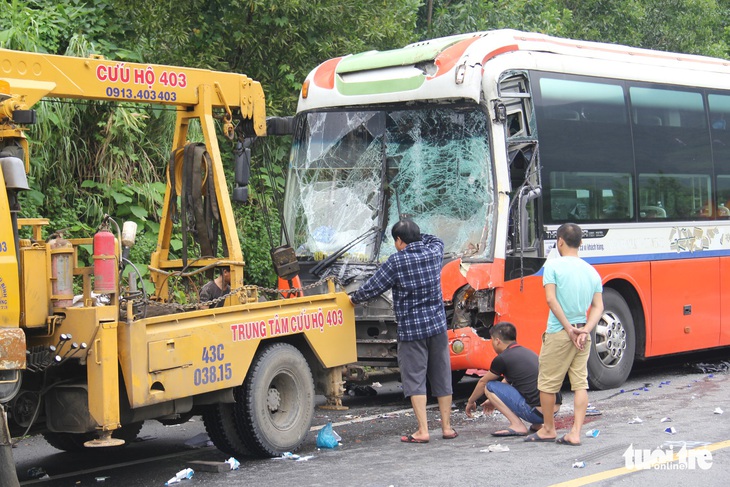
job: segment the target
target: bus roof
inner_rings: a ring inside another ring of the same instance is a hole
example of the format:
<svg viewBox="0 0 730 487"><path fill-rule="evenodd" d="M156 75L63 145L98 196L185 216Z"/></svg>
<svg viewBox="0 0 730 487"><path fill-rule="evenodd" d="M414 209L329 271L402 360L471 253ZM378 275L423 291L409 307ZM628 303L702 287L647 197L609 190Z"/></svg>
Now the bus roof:
<svg viewBox="0 0 730 487"><path fill-rule="evenodd" d="M469 99L479 103L482 88L481 84L482 72L489 61L511 53L542 53L630 65L661 67L676 70L689 70L730 76L730 61L711 57L664 52L612 44L565 39L536 33L530 33L513 30L496 30L458 35L414 43L399 49L384 51L372 51L330 59L314 69L308 76L299 99L298 111L337 106L349 106L422 100Z"/></svg>

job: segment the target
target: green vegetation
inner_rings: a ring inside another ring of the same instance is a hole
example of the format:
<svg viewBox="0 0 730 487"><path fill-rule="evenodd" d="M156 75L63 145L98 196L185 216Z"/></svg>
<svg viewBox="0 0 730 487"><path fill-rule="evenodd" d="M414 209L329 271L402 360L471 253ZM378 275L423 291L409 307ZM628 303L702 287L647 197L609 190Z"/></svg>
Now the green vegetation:
<svg viewBox="0 0 730 487"><path fill-rule="evenodd" d="M513 28L562 36L672 51L728 57L730 50L730 0L369 0L191 0L183 2L151 2L147 0L0 0L0 47L22 50L81 56L96 53L113 59L185 66L244 73L263 84L269 116L294 114L301 83L312 68L330 57L373 49L385 50L423 39L478 30ZM90 236L105 212L120 220L133 219L141 229L131 260L145 263L155 247L174 113L161 107L97 102L72 103L48 100L37 106L39 123L28 132L32 151L31 190L22 195L23 216L50 217L52 230L66 228L72 237ZM269 259L270 240L261 207L268 207L272 235L278 240L278 212L273 195L283 198L284 170L287 159L287 139L258 140L254 153L250 204L235 209L247 267L247 282L271 287L275 279ZM224 162L232 182L231 142L220 139Z"/></svg>

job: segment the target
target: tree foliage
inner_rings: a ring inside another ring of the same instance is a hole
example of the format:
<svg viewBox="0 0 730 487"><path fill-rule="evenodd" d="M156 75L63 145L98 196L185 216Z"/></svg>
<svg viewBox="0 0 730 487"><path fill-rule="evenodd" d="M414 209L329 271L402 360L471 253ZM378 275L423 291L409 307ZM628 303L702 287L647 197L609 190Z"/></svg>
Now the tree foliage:
<svg viewBox="0 0 730 487"><path fill-rule="evenodd" d="M263 84L269 116L294 114L301 84L309 71L327 58L374 49L387 50L419 40L474 31L507 28L655 49L728 57L730 40L730 0L276 0L189 0L181 2L157 2L146 0L0 0L0 48L84 56L95 52L111 59L185 66L244 73ZM78 104L49 100L37 105L39 123L28 132L32 144L31 191L23 193L23 216L49 216L54 229L68 227L83 237L93 230L104 213L137 220L143 233L134 255L143 260L154 247L174 114L159 107L94 102ZM271 286L274 277L269 260L268 226L276 241L279 233L276 193L282 197L289 139L259 141L255 147L252 184L250 205L235 209L247 263L247 282ZM229 141L220 140L226 171L232 173Z"/></svg>

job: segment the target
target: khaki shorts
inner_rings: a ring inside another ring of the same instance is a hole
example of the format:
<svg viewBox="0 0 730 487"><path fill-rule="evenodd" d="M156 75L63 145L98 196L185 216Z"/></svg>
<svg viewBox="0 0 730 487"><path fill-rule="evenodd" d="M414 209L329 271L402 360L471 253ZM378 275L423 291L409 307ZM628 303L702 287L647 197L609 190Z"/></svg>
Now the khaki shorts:
<svg viewBox="0 0 730 487"><path fill-rule="evenodd" d="M559 392L564 381L566 373L569 377L572 391L588 389L587 372L587 363L590 352L591 340L589 336L585 344L584 350L579 350L573 343L564 329L556 333L544 333L542 346L539 357L538 389L542 392L551 393Z"/></svg>

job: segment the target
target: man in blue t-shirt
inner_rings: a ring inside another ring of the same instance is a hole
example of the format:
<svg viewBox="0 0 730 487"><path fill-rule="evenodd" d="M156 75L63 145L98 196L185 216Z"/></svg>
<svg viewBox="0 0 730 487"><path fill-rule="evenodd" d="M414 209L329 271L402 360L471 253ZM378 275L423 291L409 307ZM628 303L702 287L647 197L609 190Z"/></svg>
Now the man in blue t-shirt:
<svg viewBox="0 0 730 487"><path fill-rule="evenodd" d="M591 265L578 257L578 252L582 239L582 230L577 224L565 223L558 228L556 247L561 257L547 260L544 266L543 283L550 312L539 358L539 371L538 384L541 405L545 419L542 430L526 437L524 441L554 441L560 444L578 446L581 441L581 429L585 418L588 402L587 364L590 351L590 333L600 320L603 312L602 287L601 277ZM560 389L567 372L574 395L574 422L570 431L558 439L552 413L555 405L555 395Z"/></svg>
<svg viewBox="0 0 730 487"><path fill-rule="evenodd" d="M516 328L512 323L504 322L495 325L490 331L492 346L497 355L493 360L489 370L480 379L467 402L465 413L470 419L476 408L476 402L483 394L488 398L481 405L485 414L496 408L510 423L507 428L492 433L493 436L501 437L512 436L527 436L527 429L522 420L532 423L530 430L535 431L543 425L543 418L539 392L537 387L538 375L538 357L536 353L518 344ZM558 392L557 405L562 402Z"/></svg>

